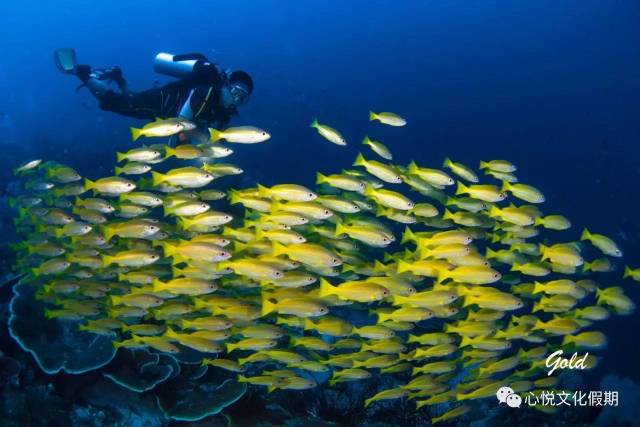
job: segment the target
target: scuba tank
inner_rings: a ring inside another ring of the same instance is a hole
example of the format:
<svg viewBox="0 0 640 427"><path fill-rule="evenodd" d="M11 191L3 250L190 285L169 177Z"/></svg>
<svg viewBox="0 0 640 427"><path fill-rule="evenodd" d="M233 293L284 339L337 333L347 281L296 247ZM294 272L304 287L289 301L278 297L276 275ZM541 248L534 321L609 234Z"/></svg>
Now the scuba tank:
<svg viewBox="0 0 640 427"><path fill-rule="evenodd" d="M220 71L216 65L208 60L204 55L198 53L194 53L174 55L169 53L162 52L157 54L154 60L154 71L158 73L182 79L187 78L195 78L204 80L214 82L220 79Z"/></svg>

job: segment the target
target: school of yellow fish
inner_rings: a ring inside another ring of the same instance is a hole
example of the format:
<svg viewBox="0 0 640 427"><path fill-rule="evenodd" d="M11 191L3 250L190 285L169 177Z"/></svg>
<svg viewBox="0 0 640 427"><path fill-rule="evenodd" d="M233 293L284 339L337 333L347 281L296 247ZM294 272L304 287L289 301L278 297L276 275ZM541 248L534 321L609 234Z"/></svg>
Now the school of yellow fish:
<svg viewBox="0 0 640 427"><path fill-rule="evenodd" d="M113 176L84 180L71 166L34 160L16 169L26 192L11 202L18 211L16 226L24 240L16 245L19 269L27 274L25 281L39 287L38 298L47 304L46 317L80 321L80 330L114 336L114 347L145 348L168 353L180 353L182 345L203 353L203 364L237 373L239 381L269 388L301 390L318 387L314 373L330 373L326 387L383 375L393 375L400 383L365 400L365 407L376 401L408 397L418 407L490 397L505 384L520 393L554 388L558 378L546 375L545 358L557 349L592 352L606 346L606 337L594 327L612 314L630 314L635 306L620 287L597 283L592 273L612 271L621 251L610 238L584 230L580 242L563 239L563 231L572 228L568 218L539 208L546 198L537 188L517 182L516 166L505 160L481 161L479 171L446 158L441 168L394 164L390 148L365 136L363 144L372 150L371 155L358 154L352 169L332 174L318 173L316 189L290 184L226 190L224 176L243 173L241 167L220 160L234 153L227 144L264 142L271 137L266 131L250 126L211 131L211 141L196 145L144 145L118 154ZM136 137L168 137L185 128L178 119L159 120L132 132ZM348 142L338 131L314 120L312 127L333 144L344 145ZM407 121L392 113L371 113L369 118L391 126L404 126ZM471 408L463 403L432 421L440 421L464 415ZM640 269L625 268L624 276L640 281ZM599 255L588 261L582 257L586 249ZM162 162L187 164L166 170ZM586 365L593 367L598 360L590 353ZM265 362L280 369L263 369ZM545 412L556 408L539 406Z"/></svg>

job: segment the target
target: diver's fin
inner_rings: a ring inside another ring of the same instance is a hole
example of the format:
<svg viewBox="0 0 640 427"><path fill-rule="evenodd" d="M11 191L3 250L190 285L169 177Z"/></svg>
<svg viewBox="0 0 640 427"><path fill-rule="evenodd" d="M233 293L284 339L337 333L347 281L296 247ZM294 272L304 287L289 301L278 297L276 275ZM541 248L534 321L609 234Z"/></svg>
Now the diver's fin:
<svg viewBox="0 0 640 427"><path fill-rule="evenodd" d="M61 48L54 51L54 61L57 67L61 72L66 73L74 73L75 68L77 64L75 49L71 48Z"/></svg>

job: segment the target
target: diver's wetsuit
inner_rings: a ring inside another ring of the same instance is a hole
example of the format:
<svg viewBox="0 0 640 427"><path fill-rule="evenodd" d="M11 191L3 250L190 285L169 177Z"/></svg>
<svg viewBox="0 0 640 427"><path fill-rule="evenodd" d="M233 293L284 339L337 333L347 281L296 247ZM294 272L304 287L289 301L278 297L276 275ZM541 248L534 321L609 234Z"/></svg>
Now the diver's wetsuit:
<svg viewBox="0 0 640 427"><path fill-rule="evenodd" d="M140 92L129 92L121 93L109 91L100 98L100 109L131 117L153 120L157 117L177 117L188 100L192 115L191 120L200 127L206 127L216 123L221 127L226 126L232 115L237 113L236 108L230 109L222 107L220 100L220 89L223 83L221 76L209 77L206 82L201 79L187 78L170 83L158 88L154 88Z"/></svg>

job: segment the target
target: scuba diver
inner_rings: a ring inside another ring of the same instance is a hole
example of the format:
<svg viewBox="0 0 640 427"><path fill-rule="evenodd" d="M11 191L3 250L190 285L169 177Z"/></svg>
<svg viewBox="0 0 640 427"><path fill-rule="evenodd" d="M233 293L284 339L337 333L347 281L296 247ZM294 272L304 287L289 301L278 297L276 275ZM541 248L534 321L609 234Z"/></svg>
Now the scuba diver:
<svg viewBox="0 0 640 427"><path fill-rule="evenodd" d="M129 90L120 68L116 66L104 69L93 69L87 65L77 65L75 51L67 47L54 51L55 63L62 72L74 75L82 81L81 87L86 87L99 101L101 109L136 118L152 120L158 117L180 117L193 123L203 132L209 127L225 128L240 105L247 103L253 90L253 82L249 74L241 70L223 70L200 54L173 55L165 53L158 54L155 59L154 71L180 79L142 92L133 92ZM188 137L184 132L179 135L180 143L185 142ZM114 82L118 90L111 89Z"/></svg>

